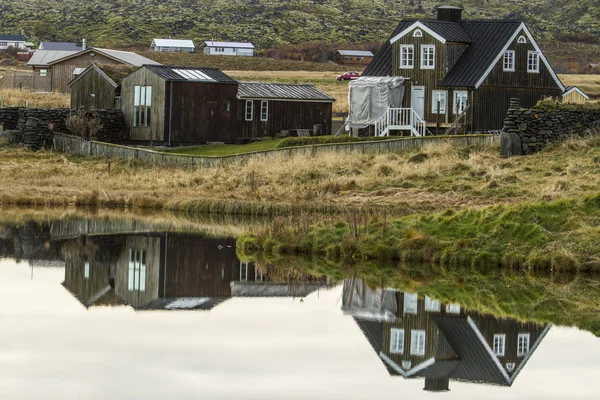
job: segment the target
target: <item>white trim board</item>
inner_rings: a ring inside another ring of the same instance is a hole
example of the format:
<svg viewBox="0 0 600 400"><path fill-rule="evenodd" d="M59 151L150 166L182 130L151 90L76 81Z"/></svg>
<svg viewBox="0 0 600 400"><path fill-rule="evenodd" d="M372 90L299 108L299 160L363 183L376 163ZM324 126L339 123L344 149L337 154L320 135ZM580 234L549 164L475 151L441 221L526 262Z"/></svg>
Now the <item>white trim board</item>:
<svg viewBox="0 0 600 400"><path fill-rule="evenodd" d="M539 53L540 58L561 90L563 92L565 88L546 58L531 34L524 22L522 22L511 37L507 42L503 48L495 58L493 62L489 65L486 71L478 81L475 85L475 89L479 88L485 80L492 70L498 63L508 49L512 43L517 37L522 30L523 30L536 51Z"/></svg>
<svg viewBox="0 0 600 400"><path fill-rule="evenodd" d="M413 368L407 371L405 371L399 366L382 351L381 351L379 355L381 359L393 369L405 378L409 377L422 370L434 364L435 360L433 357L426 360L419 364Z"/></svg>
<svg viewBox="0 0 600 400"><path fill-rule="evenodd" d="M390 43L394 43L415 29L418 28L426 32L432 36L443 44L446 44L446 39L429 28L419 21L417 21L411 25L397 35L390 39Z"/></svg>
<svg viewBox="0 0 600 400"><path fill-rule="evenodd" d="M576 91L582 95L586 100L589 99L589 96L582 91L582 90L577 87L572 87L572 88L562 94L562 97L565 97L572 93L572 92Z"/></svg>
<svg viewBox="0 0 600 400"><path fill-rule="evenodd" d="M513 373L510 381L511 385L530 358L550 329L553 325L549 324L543 331L531 347L526 355Z"/></svg>

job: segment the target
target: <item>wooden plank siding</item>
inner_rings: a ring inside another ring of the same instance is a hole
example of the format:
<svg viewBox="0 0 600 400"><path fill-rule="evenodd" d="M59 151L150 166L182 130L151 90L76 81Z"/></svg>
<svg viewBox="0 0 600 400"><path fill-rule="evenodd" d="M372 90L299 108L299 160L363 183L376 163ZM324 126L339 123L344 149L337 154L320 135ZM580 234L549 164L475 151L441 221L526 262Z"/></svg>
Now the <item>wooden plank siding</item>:
<svg viewBox="0 0 600 400"><path fill-rule="evenodd" d="M145 68L140 68L122 80L121 88L121 108L123 112L125 129L125 139L133 141L141 141L162 142L166 140L165 131L168 116L167 112L168 100L165 95L166 88L165 81L154 73ZM152 99L150 125L146 127L144 126L133 126L135 109L134 104L134 94L135 86L152 86Z"/></svg>
<svg viewBox="0 0 600 400"><path fill-rule="evenodd" d="M76 68L86 68L95 62L102 64L119 64L118 62L101 54L92 52L93 53L86 53L76 57L70 58L61 62L54 64L49 68L52 78L52 91L63 93L69 93L68 83L75 77L73 73Z"/></svg>
<svg viewBox="0 0 600 400"><path fill-rule="evenodd" d="M74 84L71 88L71 109L84 109L88 110L95 109L110 109L114 108L115 88L108 80L95 69L91 69Z"/></svg>
<svg viewBox="0 0 600 400"><path fill-rule="evenodd" d="M565 96L561 98L563 103L576 104L582 104L586 103L587 99L580 93L578 91L574 91Z"/></svg>

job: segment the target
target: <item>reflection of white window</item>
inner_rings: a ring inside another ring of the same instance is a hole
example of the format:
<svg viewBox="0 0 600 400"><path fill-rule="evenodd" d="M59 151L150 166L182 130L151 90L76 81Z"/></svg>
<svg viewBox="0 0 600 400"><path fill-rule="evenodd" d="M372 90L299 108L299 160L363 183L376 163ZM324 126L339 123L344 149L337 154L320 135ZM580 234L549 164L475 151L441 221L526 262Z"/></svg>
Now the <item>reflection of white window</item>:
<svg viewBox="0 0 600 400"><path fill-rule="evenodd" d="M518 42L519 44L523 44L527 43L526 37L522 35L520 37L519 35Z"/></svg>
<svg viewBox="0 0 600 400"><path fill-rule="evenodd" d="M41 69L40 72L40 77L46 77L47 75L47 70L45 69Z"/></svg>
<svg viewBox="0 0 600 400"><path fill-rule="evenodd" d="M406 69L410 69L414 68L414 46L412 45L401 45L400 48L400 68Z"/></svg>
<svg viewBox="0 0 600 400"><path fill-rule="evenodd" d="M446 307L446 312L448 313L455 314L459 314L461 309L460 304L448 304Z"/></svg>
<svg viewBox="0 0 600 400"><path fill-rule="evenodd" d="M401 354L404 352L404 330L400 329L392 328L390 338L390 353Z"/></svg>
<svg viewBox="0 0 600 400"><path fill-rule="evenodd" d="M439 301L426 296L425 299L425 311L435 312L439 312L441 309L441 305Z"/></svg>
<svg viewBox="0 0 600 400"><path fill-rule="evenodd" d="M495 334L493 340L493 346L494 354L498 356L504 356L505 354L505 345L506 335L504 334Z"/></svg>
<svg viewBox="0 0 600 400"><path fill-rule="evenodd" d="M517 356L523 356L529 352L530 340L530 336L529 332L524 334L518 334L517 349Z"/></svg>
<svg viewBox="0 0 600 400"><path fill-rule="evenodd" d="M539 53L535 51L528 51L528 67L527 71L530 73L539 73Z"/></svg>
<svg viewBox="0 0 600 400"><path fill-rule="evenodd" d="M252 121L253 119L253 109L254 104L252 100L246 100L245 106L245 120L248 121Z"/></svg>
<svg viewBox="0 0 600 400"><path fill-rule="evenodd" d="M503 71L512 72L516 71L515 70L515 51L513 50L509 50L505 52L503 59Z"/></svg>
<svg viewBox="0 0 600 400"><path fill-rule="evenodd" d="M515 368L515 363L508 363L507 362L506 367L509 372L513 372Z"/></svg>
<svg viewBox="0 0 600 400"><path fill-rule="evenodd" d="M447 92L445 91L437 91L437 90L432 92L432 114L446 114Z"/></svg>
<svg viewBox="0 0 600 400"><path fill-rule="evenodd" d="M129 258L128 281L128 291L138 291L143 292L145 291L146 271L146 254L145 250L129 248Z"/></svg>
<svg viewBox="0 0 600 400"><path fill-rule="evenodd" d="M411 330L411 342L410 355L416 355L423 356L425 353L425 330Z"/></svg>
<svg viewBox="0 0 600 400"><path fill-rule="evenodd" d="M248 263L243 263L241 260L240 263L240 281L247 281L248 279Z"/></svg>
<svg viewBox="0 0 600 400"><path fill-rule="evenodd" d="M418 310L418 298L417 294L404 293L403 311L404 313L417 314Z"/></svg>
<svg viewBox="0 0 600 400"><path fill-rule="evenodd" d="M411 368L412 364L410 360L403 360L401 364L403 369L405 370L409 370Z"/></svg>
<svg viewBox="0 0 600 400"><path fill-rule="evenodd" d="M453 113L456 114L461 114L465 109L467 105L468 97L468 92L466 91L454 91L454 102Z"/></svg>
<svg viewBox="0 0 600 400"><path fill-rule="evenodd" d="M265 100L261 101L261 121L267 121L268 119L268 101L263 101Z"/></svg>
<svg viewBox="0 0 600 400"><path fill-rule="evenodd" d="M85 279L89 279L90 275L90 266L89 262L85 262L84 267L84 277Z"/></svg>
<svg viewBox="0 0 600 400"><path fill-rule="evenodd" d="M435 65L435 45L421 45L421 69L434 69Z"/></svg>
<svg viewBox="0 0 600 400"><path fill-rule="evenodd" d="M413 34L413 37L422 37L423 35L421 30L420 29L416 29Z"/></svg>
<svg viewBox="0 0 600 400"><path fill-rule="evenodd" d="M134 86L134 121L133 126L149 126L151 117L152 93L152 86Z"/></svg>

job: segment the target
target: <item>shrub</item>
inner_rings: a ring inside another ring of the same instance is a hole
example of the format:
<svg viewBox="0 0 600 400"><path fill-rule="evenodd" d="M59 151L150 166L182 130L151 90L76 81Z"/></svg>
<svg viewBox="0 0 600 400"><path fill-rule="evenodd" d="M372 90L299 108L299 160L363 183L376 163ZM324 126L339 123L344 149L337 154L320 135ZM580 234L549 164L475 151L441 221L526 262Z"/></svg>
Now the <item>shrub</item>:
<svg viewBox="0 0 600 400"><path fill-rule="evenodd" d="M78 113L68 117L66 121L67 129L73 134L87 140L93 140L97 138L97 134L101 131L102 125L98 117L90 113Z"/></svg>

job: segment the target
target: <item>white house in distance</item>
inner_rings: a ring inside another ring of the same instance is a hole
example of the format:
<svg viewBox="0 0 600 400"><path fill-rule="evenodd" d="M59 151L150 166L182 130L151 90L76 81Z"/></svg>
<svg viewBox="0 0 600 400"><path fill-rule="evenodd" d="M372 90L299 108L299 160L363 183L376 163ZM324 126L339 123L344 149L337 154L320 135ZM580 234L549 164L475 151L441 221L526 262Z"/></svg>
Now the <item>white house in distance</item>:
<svg viewBox="0 0 600 400"><path fill-rule="evenodd" d="M203 46L204 48L204 54L213 55L222 55L245 56L254 56L254 46L252 43L242 42L230 42L214 41L210 41L205 41Z"/></svg>
<svg viewBox="0 0 600 400"><path fill-rule="evenodd" d="M27 49L25 45L26 40L23 35L5 34L0 34L0 50L6 50L10 47L23 50Z"/></svg>
<svg viewBox="0 0 600 400"><path fill-rule="evenodd" d="M151 46L155 51L164 52L194 52L195 46L192 40L172 39L160 39L156 38L152 40Z"/></svg>

